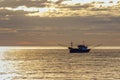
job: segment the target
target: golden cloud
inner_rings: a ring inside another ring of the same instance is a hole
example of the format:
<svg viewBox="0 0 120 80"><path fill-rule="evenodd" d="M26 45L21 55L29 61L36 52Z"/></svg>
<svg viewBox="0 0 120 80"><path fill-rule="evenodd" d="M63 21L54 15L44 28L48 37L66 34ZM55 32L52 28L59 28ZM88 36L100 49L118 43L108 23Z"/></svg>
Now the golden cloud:
<svg viewBox="0 0 120 80"><path fill-rule="evenodd" d="M16 29L8 28L0 28L0 33L16 33L18 31Z"/></svg>

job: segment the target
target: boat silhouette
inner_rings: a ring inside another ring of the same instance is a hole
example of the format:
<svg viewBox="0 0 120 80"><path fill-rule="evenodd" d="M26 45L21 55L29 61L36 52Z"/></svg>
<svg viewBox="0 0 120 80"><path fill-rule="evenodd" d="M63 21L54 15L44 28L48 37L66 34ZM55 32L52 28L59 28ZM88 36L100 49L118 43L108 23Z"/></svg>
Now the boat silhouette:
<svg viewBox="0 0 120 80"><path fill-rule="evenodd" d="M68 48L70 53L86 53L90 52L91 49L87 47L84 43L84 40L82 45L78 45L77 48L73 48L73 42L71 42L71 46L69 47Z"/></svg>

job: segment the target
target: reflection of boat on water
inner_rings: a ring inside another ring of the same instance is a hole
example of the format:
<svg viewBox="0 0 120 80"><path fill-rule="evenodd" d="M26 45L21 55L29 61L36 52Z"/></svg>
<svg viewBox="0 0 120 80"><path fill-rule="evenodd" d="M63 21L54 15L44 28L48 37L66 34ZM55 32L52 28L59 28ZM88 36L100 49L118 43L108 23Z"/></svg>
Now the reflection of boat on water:
<svg viewBox="0 0 120 80"><path fill-rule="evenodd" d="M70 53L87 53L92 49L89 49L86 45L85 46L83 41L83 45L78 45L77 48L73 48L73 43L71 41L71 45L72 46L68 47Z"/></svg>

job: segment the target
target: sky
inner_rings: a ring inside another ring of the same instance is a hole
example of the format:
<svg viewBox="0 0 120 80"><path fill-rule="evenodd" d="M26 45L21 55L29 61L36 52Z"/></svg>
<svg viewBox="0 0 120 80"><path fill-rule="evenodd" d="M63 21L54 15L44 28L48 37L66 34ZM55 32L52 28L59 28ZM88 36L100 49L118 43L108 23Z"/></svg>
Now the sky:
<svg viewBox="0 0 120 80"><path fill-rule="evenodd" d="M60 44L69 45L69 44L72 40L75 44L82 43L83 39L88 45L95 45L100 43L106 46L120 46L120 0L0 0L0 46L52 46Z"/></svg>

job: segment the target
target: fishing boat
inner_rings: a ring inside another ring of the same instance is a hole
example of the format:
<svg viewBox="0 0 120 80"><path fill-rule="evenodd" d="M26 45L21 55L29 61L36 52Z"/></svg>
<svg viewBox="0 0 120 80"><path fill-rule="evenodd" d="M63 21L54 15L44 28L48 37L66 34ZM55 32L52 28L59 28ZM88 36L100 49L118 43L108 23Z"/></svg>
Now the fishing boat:
<svg viewBox="0 0 120 80"><path fill-rule="evenodd" d="M91 49L88 48L84 43L84 41L82 45L78 45L77 48L73 48L73 42L71 42L71 46L69 47L68 48L70 53L86 53L90 52Z"/></svg>

